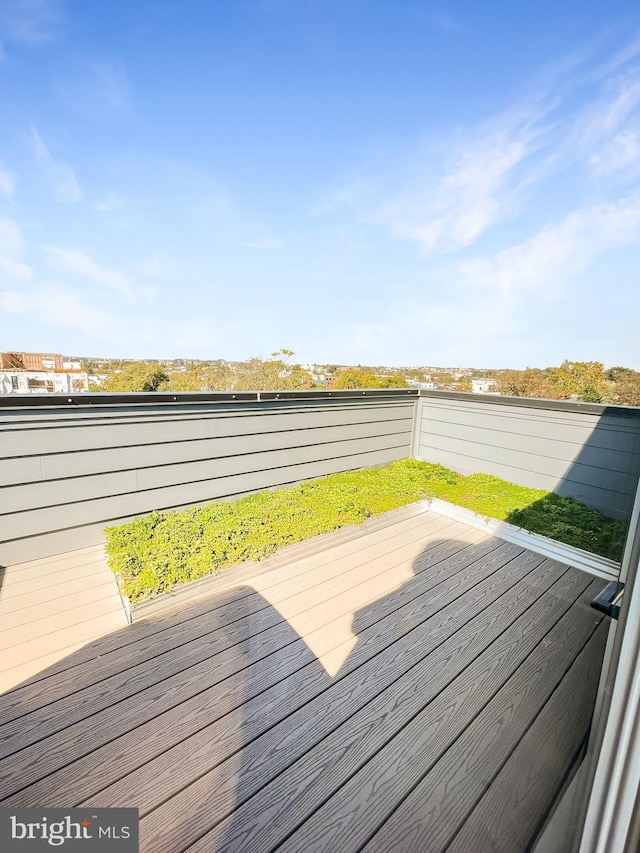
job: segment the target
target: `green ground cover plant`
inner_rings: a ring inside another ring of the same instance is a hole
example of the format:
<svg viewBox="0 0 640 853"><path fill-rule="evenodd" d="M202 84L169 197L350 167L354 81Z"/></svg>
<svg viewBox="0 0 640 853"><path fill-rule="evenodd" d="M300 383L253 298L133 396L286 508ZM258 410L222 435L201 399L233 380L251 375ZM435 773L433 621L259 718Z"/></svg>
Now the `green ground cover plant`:
<svg viewBox="0 0 640 853"><path fill-rule="evenodd" d="M613 559L620 559L626 527L571 499L520 486L489 475L477 474L465 477L439 465L406 458L381 468L335 474L290 488L250 495L234 502L216 503L177 512L155 512L126 524L106 529L107 549L110 565L118 578L121 591L134 603L167 591L181 583L198 579L247 560L259 561L284 546L352 524L357 524L373 516L422 499L437 497L488 516Z"/></svg>

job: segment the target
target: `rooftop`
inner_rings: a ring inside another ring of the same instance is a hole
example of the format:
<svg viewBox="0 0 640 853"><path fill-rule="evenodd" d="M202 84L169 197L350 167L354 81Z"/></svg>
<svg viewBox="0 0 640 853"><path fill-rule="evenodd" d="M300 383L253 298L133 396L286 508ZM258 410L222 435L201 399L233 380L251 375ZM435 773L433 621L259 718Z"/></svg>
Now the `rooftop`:
<svg viewBox="0 0 640 853"><path fill-rule="evenodd" d="M130 806L140 809L141 851L399 851L529 851L557 816L556 805L601 744L590 735L606 718L611 757L623 730L604 699L600 668L611 621L589 606L608 581L624 580L638 545L640 450L640 409L554 401L394 389L365 391L214 394L73 394L57 399L25 395L0 402L0 691L0 806ZM178 509L286 486L338 472L377 466L408 457L439 463L459 472L488 474L579 501L627 524L632 533L621 568L618 563L440 502L418 503L282 550L267 560L226 571L127 610L104 558L104 528L158 510ZM625 624L628 597L622 601L620 638L637 650L635 621Z"/></svg>
<svg viewBox="0 0 640 853"><path fill-rule="evenodd" d="M588 606L605 582L427 509L421 503L374 520L356 534L340 532L275 557L250 576L234 572L200 588L198 600L141 608L134 624L92 642L0 699L0 806L128 806L140 808L141 851L293 851L526 850L536 836L585 749L606 637L604 619Z"/></svg>

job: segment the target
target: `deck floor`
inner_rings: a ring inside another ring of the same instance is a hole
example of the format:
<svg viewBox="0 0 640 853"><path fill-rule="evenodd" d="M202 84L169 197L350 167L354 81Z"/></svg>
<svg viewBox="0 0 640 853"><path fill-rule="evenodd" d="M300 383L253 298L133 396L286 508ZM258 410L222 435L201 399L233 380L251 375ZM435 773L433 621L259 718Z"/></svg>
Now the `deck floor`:
<svg viewBox="0 0 640 853"><path fill-rule="evenodd" d="M526 851L530 848L558 794L577 764L589 730L607 631L606 623L588 604L605 582L433 513L417 513L256 576L253 580L152 615L71 654L33 681L0 696L0 806L131 806L140 810L140 849L151 853L297 851L385 851Z"/></svg>

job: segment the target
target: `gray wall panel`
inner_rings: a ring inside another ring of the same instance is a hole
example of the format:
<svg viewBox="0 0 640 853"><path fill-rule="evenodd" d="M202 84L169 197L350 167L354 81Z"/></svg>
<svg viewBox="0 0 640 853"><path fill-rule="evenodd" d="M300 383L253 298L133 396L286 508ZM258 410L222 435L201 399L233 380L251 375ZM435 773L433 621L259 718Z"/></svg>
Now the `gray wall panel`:
<svg viewBox="0 0 640 853"><path fill-rule="evenodd" d="M35 412L30 423L24 423L24 412L19 412L20 420L13 421L0 411L0 457L9 458L83 450L109 449L119 447L137 446L222 436L236 436L376 421L382 423L399 419L411 418L416 398L393 403L364 400L348 406L341 402L334 408L325 404L323 408L294 406L288 411L283 411L281 406L275 409L251 409L247 411L215 410L196 414L168 409L162 413L139 411L135 415L129 411L104 419L100 411L82 413L73 421L65 410L66 419L61 422Z"/></svg>
<svg viewBox="0 0 640 853"><path fill-rule="evenodd" d="M567 463L574 462L579 453L581 463L628 473L636 463L638 454L612 447L594 446L589 443L590 431L584 432L584 442L558 440L556 436L557 428L555 423L546 425L548 436L531 435L528 429L530 422L520 422L516 425L520 427L518 432L503 430L497 435L495 429L488 429L482 424L482 419L478 418L478 423L473 428L475 443L489 447L495 447L498 443L501 448L519 453L529 453ZM439 436L458 441L466 441L469 435L470 425L437 419L430 416L428 426L428 436ZM618 435L608 430L604 436L615 442Z"/></svg>
<svg viewBox="0 0 640 853"><path fill-rule="evenodd" d="M532 487L568 494L615 517L628 517L640 470L640 411L568 406L489 401L475 395L428 395L417 398L397 397L244 402L159 404L103 405L101 396L93 397L91 406L78 403L77 408L0 408L0 566L102 543L104 526L156 510L177 509L279 487L336 472L383 464L412 454L465 473L486 472Z"/></svg>
<svg viewBox="0 0 640 853"><path fill-rule="evenodd" d="M479 398L444 399L429 396L420 398L421 412L418 458L441 464L465 474L489 473L523 485L571 496L613 517L625 519L629 517L640 474L640 410L610 410L600 413L576 412L504 404Z"/></svg>
<svg viewBox="0 0 640 853"><path fill-rule="evenodd" d="M66 409L61 424L50 411L44 412L0 412L0 447L4 458L0 464L0 520L0 565L8 565L103 542L103 527L157 509L181 508L214 500L232 499L252 492L285 486L331 473L383 464L409 455L415 399L390 399L301 403L243 405L234 411L211 407L206 411L189 408L155 407L148 415L143 406L110 413L98 408L78 412L75 420Z"/></svg>
<svg viewBox="0 0 640 853"><path fill-rule="evenodd" d="M53 454L42 456L41 472L35 479L59 479L89 475L109 470L138 469L157 466L160 460L163 464L181 464L247 453L256 453L288 447L293 448L373 436L409 432L411 428L411 418L404 418L396 420L375 421L333 426L325 426L284 431L255 433L249 437L244 435L174 441L160 444L140 445L103 450Z"/></svg>
<svg viewBox="0 0 640 853"><path fill-rule="evenodd" d="M498 447L485 444L467 442L463 445L459 439L430 434L429 439L429 448L453 455L458 459L457 468L463 473L474 473L477 468L485 463L490 466L496 463L513 471L512 475L506 479L525 485L523 478L532 473L546 477L557 485L564 480L589 485L593 484L595 475L605 480L608 489L630 495L637 483L637 476L616 470L603 468L596 472L595 467L579 462L570 463L522 450L511 450L505 447ZM493 473L491 470L483 473Z"/></svg>

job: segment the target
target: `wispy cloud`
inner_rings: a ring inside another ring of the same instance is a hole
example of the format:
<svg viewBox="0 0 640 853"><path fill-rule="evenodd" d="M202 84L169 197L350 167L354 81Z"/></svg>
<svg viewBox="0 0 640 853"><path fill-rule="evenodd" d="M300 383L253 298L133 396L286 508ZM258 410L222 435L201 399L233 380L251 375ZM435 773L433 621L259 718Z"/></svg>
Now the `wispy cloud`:
<svg viewBox="0 0 640 853"><path fill-rule="evenodd" d="M50 152L36 129L31 127L29 138L30 145L35 157L37 165L50 185L54 196L59 201L66 204L77 203L83 195L72 169L65 163L55 159Z"/></svg>
<svg viewBox="0 0 640 853"><path fill-rule="evenodd" d="M64 8L66 4L63 0L1 0L0 5L0 39L5 42L13 42L19 44L35 45L53 40L59 37L63 31L65 20Z"/></svg>
<svg viewBox="0 0 640 853"><path fill-rule="evenodd" d="M524 115L518 122L508 118L504 126L497 128L461 148L442 176L416 191L404 192L374 215L375 220L390 227L397 236L416 241L425 253L451 251L470 245L504 214L505 203L516 168L536 149L536 134L531 131L531 117Z"/></svg>
<svg viewBox="0 0 640 853"><path fill-rule="evenodd" d="M404 312L411 315L411 324L418 324L426 331L440 334L443 329L449 329L460 353L472 351L475 342L501 335L531 334L531 324L535 325L535 318L545 314L553 303L562 303L580 281L583 273L595 259L616 248L637 242L640 238L640 189L610 204L593 205L577 209L560 221L542 229L532 237L502 250L457 264L448 274L449 282L445 298L414 302L411 306L404 305Z"/></svg>
<svg viewBox="0 0 640 853"><path fill-rule="evenodd" d="M133 296L132 284L128 276L118 271L110 269L99 264L81 251L73 249L66 249L53 245L43 245L43 250L52 257L65 269L83 278L119 292L129 297Z"/></svg>
<svg viewBox="0 0 640 853"><path fill-rule="evenodd" d="M129 113L131 109L131 87L125 67L121 61L101 61L90 63L77 71L73 78L60 81L57 85L58 91L67 102L75 109L91 116L108 117Z"/></svg>
<svg viewBox="0 0 640 853"><path fill-rule="evenodd" d="M637 175L640 170L640 132L626 131L615 136L597 154L593 154L589 159L589 164L597 174L606 174L620 170L625 169L629 175Z"/></svg>
<svg viewBox="0 0 640 853"><path fill-rule="evenodd" d="M109 315L100 309L87 303L83 297L69 289L53 285L41 286L37 288L31 288L27 291L0 291L0 308L9 313L17 315L27 315L46 326L68 327L80 333L102 341L118 342L117 326Z"/></svg>
<svg viewBox="0 0 640 853"><path fill-rule="evenodd" d="M22 257L25 247L25 242L20 228L15 222L9 219L0 219L0 271L10 277L20 280L29 280L33 274L31 268L23 262Z"/></svg>
<svg viewBox="0 0 640 853"><path fill-rule="evenodd" d="M15 188L15 182L13 176L3 165L0 160L0 197L4 198L7 202L13 199Z"/></svg>
<svg viewBox="0 0 640 853"><path fill-rule="evenodd" d="M628 181L637 159L640 135L640 67L631 62L640 51L640 36L594 70L594 56L588 50L538 79L532 92L481 122L449 136L439 127L439 141L426 137L409 156L404 152L405 167L394 166L396 190L389 189L389 167L379 169L382 177L371 170L336 189L310 212L314 213L354 212L360 218L386 227L396 237L414 242L425 255L450 254L473 245L494 226L518 217L540 184L579 167L598 173L627 170Z"/></svg>
<svg viewBox="0 0 640 853"><path fill-rule="evenodd" d="M529 291L537 296L559 296L559 289L568 279L586 268L595 257L613 248L634 242L640 238L640 190L613 203L591 206L576 210L559 223L545 228L531 238L519 244L502 250L490 257L482 257L459 265L459 271L466 286L496 296L515 296Z"/></svg>

